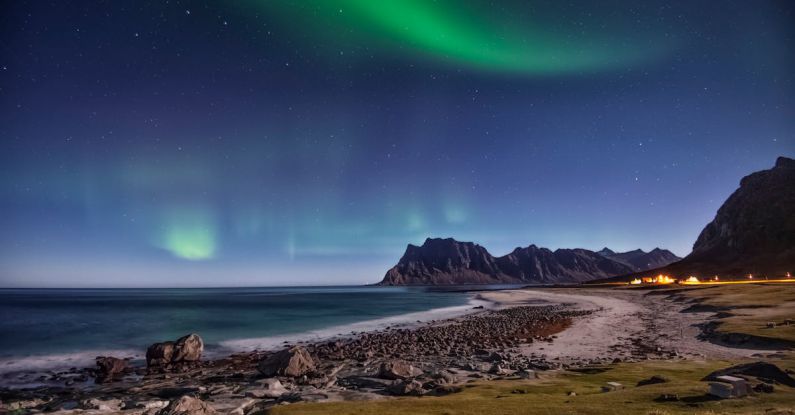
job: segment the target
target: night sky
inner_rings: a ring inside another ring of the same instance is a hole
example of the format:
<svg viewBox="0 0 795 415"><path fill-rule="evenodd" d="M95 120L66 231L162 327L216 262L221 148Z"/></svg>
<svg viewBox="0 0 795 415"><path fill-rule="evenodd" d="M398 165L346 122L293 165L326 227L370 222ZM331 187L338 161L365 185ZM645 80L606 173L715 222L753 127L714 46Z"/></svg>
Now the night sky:
<svg viewBox="0 0 795 415"><path fill-rule="evenodd" d="M376 283L410 243L420 244L427 236L476 241L497 256L523 245L616 250L667 248L682 256L745 174L772 166L777 155L795 156L795 1L566 2L414 0L203 1L6 1L0 8L0 286L188 286Z"/></svg>

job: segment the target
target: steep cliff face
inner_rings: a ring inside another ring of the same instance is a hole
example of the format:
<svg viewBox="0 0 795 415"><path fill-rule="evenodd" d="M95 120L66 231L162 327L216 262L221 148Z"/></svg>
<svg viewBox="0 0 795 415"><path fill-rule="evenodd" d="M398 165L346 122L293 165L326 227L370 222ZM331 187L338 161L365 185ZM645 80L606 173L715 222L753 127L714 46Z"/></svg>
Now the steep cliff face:
<svg viewBox="0 0 795 415"><path fill-rule="evenodd" d="M739 187L719 209L713 221L706 226L695 242L692 253L679 263L676 268L692 266L699 273L752 273L781 274L794 271L795 261L795 160L779 156L774 168L754 173L742 179Z"/></svg>
<svg viewBox="0 0 795 415"><path fill-rule="evenodd" d="M525 248L517 248L506 256L494 258L485 248L470 242L459 242L452 239L428 239L419 247L410 244L397 265L386 273L381 285L435 285L458 284L538 283L566 283L579 282L631 272L631 266L617 262L591 251L580 249L561 249L554 251L532 245Z"/></svg>
<svg viewBox="0 0 795 415"><path fill-rule="evenodd" d="M458 242L451 238L443 239L434 239L428 238L422 246L409 245L397 265L390 269L381 283L383 285L425 285L510 283L518 282L504 275L496 264L495 259L485 248L470 242Z"/></svg>
<svg viewBox="0 0 795 415"><path fill-rule="evenodd" d="M692 252L682 260L663 267L648 271L647 274L662 273L680 277L690 275L704 278L719 275L724 278L741 278L750 273L772 277L782 276L789 272L795 272L795 160L779 156L773 169L752 173L741 180L739 188L720 207L713 221L706 225L694 244ZM638 274L632 274L615 280L629 279Z"/></svg>

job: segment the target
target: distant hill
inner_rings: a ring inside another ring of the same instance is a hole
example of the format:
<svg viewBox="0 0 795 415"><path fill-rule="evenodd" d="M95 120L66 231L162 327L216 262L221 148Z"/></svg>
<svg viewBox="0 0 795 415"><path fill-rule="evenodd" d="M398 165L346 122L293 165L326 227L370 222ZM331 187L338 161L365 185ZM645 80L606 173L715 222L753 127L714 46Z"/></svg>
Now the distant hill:
<svg viewBox="0 0 795 415"><path fill-rule="evenodd" d="M692 252L682 260L646 273L651 274L663 273L677 277L692 275L703 278L718 275L724 278L744 278L748 273L763 276L781 276L788 272L795 272L795 160L779 156L773 169L753 173L740 180L740 186L721 206L712 222L706 225L694 244ZM610 280L627 280L639 274L632 274Z"/></svg>
<svg viewBox="0 0 795 415"><path fill-rule="evenodd" d="M494 257L482 246L469 242L460 242L453 239L427 238L422 246L408 245L403 256L395 266L388 271L379 285L427 285L533 283L575 283L629 273L637 270L636 266L586 249L560 249L553 251L533 245L523 248L517 248L509 254L501 257ZM657 252L648 258L658 258Z"/></svg>
<svg viewBox="0 0 795 415"><path fill-rule="evenodd" d="M621 253L617 253L607 248L597 252L601 255L632 267L634 271L644 271L665 266L682 259L666 249L655 248L648 253L640 249Z"/></svg>

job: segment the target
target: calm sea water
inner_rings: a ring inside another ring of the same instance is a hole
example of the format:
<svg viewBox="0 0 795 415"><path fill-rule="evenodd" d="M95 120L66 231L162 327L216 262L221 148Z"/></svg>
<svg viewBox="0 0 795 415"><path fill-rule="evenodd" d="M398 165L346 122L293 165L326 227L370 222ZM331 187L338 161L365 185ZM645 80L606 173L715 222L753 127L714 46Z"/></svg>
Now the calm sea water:
<svg viewBox="0 0 795 415"><path fill-rule="evenodd" d="M439 291L420 288L388 287L303 287L295 288L135 289L0 289L0 369L22 369L26 362L34 366L63 361L66 357L77 364L84 360L88 361L100 353L113 353L140 357L150 343L172 339L194 331L204 338L209 353L275 347L284 341L305 338L320 338L380 327L396 323L445 317L463 312L473 305L468 294L458 291Z"/></svg>

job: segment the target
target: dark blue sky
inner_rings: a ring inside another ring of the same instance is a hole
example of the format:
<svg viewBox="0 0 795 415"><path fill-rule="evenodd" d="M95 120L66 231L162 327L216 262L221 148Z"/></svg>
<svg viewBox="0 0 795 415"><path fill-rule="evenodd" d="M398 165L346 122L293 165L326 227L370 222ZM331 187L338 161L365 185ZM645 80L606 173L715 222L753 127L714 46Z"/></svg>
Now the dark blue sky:
<svg viewBox="0 0 795 415"><path fill-rule="evenodd" d="M700 231L747 173L771 167L778 155L795 155L795 5L789 1L587 2L472 1L467 3L384 0L378 7L365 0L249 1L236 2L4 2L0 16L0 286L158 286L340 284L374 282L400 257L407 243L420 243L430 235L479 242L497 256L526 245L624 250L663 247L685 256Z"/></svg>

